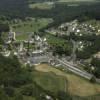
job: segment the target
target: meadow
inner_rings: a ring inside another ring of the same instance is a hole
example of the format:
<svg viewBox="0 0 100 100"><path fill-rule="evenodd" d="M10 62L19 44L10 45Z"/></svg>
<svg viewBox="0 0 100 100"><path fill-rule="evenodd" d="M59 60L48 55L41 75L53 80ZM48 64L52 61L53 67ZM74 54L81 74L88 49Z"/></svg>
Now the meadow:
<svg viewBox="0 0 100 100"><path fill-rule="evenodd" d="M53 74L54 73L56 75L63 77L67 80L68 80L68 84L67 82L68 87L68 91L69 91L71 95L75 96L79 96L83 98L86 98L91 97L96 95L100 94L100 90L100 85L99 84L95 84L91 83L87 80L84 79L69 72L69 71L65 73L65 72L62 71L50 66L46 64L42 64L37 66L34 68L38 71L46 73L50 73ZM45 83L47 87L48 80L47 83ZM99 96L99 97L97 95L97 98L98 98L99 98L100 96L100 95ZM94 100L99 100L99 99L93 99ZM42 75L41 76L42 78ZM42 84L42 81L41 82Z"/></svg>

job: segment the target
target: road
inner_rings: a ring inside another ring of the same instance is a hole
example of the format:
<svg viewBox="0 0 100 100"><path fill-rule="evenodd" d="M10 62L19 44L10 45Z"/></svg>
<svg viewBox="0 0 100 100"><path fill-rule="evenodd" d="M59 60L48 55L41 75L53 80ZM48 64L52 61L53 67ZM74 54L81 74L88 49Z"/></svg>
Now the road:
<svg viewBox="0 0 100 100"><path fill-rule="evenodd" d="M85 78L89 80L93 77L93 75L85 71L83 71L77 68L71 63L66 60L62 60L60 57L60 59L51 55L48 55L49 59L51 59L51 58L58 62L62 65L63 65L64 69L70 70L72 72L76 74Z"/></svg>
<svg viewBox="0 0 100 100"><path fill-rule="evenodd" d="M56 58L57 61L62 64L64 68L69 70L74 73L83 77L90 80L91 79L93 75L79 69L74 67L73 65L66 61L66 62L62 60Z"/></svg>

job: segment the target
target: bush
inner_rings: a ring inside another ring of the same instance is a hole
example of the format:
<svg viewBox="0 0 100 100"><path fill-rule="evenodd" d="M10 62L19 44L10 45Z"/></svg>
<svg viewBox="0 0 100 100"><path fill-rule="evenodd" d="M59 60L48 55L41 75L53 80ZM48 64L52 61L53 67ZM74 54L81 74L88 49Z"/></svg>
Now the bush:
<svg viewBox="0 0 100 100"><path fill-rule="evenodd" d="M12 87L5 87L4 90L7 95L11 97L14 96L14 88Z"/></svg>
<svg viewBox="0 0 100 100"><path fill-rule="evenodd" d="M96 78L93 76L90 80L91 83L96 83Z"/></svg>
<svg viewBox="0 0 100 100"><path fill-rule="evenodd" d="M31 85L27 85L23 87L22 88L21 93L24 95L28 96L32 96L34 89L32 85L30 84Z"/></svg>

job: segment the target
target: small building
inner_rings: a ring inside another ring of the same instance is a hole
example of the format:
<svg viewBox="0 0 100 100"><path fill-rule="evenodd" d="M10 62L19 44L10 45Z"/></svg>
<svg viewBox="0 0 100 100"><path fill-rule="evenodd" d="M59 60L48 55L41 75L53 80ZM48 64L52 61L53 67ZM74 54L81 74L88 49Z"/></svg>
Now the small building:
<svg viewBox="0 0 100 100"><path fill-rule="evenodd" d="M98 53L94 55L94 57L100 59L100 52L98 52Z"/></svg>

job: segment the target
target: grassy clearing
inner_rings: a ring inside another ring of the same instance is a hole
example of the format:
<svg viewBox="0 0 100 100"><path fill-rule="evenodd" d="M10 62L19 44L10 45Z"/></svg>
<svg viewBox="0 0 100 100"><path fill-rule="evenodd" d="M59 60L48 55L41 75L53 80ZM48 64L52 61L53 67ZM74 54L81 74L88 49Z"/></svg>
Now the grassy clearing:
<svg viewBox="0 0 100 100"><path fill-rule="evenodd" d="M27 40L29 36L30 35L26 33L26 34L23 33L16 36L17 41L18 40Z"/></svg>
<svg viewBox="0 0 100 100"><path fill-rule="evenodd" d="M51 9L53 6L54 5L46 2L42 2L44 3L37 3L31 4L30 3L29 8L35 9L35 8L43 10L46 9Z"/></svg>
<svg viewBox="0 0 100 100"><path fill-rule="evenodd" d="M36 66L36 70L44 72L52 72L56 74L57 75L58 75L62 76L68 79L68 84L69 84L68 88L70 92L72 95L76 95L85 97L86 96L90 96L95 95L100 93L100 85L96 84L93 84L86 80L73 74L69 73L65 73L55 68L52 68L52 67L45 64L41 64L43 65Z"/></svg>
<svg viewBox="0 0 100 100"><path fill-rule="evenodd" d="M35 19L31 21L27 21L21 22L17 24L13 24L13 25L15 32L20 32L24 33L37 31L42 28L46 26L53 21L51 20L53 19L45 18L39 18Z"/></svg>

